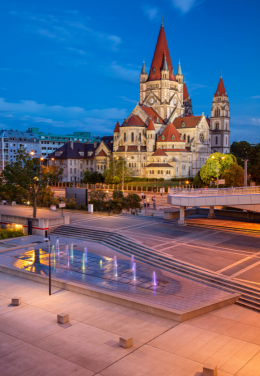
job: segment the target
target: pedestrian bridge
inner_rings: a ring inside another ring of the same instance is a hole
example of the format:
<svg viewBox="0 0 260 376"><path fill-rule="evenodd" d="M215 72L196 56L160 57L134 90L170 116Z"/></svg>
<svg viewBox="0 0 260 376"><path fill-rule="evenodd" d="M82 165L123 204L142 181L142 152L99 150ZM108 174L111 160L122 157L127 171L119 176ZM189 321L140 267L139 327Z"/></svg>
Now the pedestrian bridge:
<svg viewBox="0 0 260 376"><path fill-rule="evenodd" d="M179 187L170 189L170 191L167 197L167 203L174 206L180 206L180 219L179 224L185 224L184 217L184 207L201 207L205 206L210 207L210 212L209 217L214 217L214 206L226 206L239 208L252 211L260 211L260 186L256 186L254 187L238 187L214 189L205 188L199 189L183 189Z"/></svg>

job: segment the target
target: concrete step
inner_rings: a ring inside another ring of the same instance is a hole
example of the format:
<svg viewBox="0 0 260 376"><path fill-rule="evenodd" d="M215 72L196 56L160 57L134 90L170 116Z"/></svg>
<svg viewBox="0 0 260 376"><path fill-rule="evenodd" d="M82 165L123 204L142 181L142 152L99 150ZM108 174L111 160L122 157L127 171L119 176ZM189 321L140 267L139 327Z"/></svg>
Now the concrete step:
<svg viewBox="0 0 260 376"><path fill-rule="evenodd" d="M256 308L260 310L260 291L257 290L226 278L224 276L220 276L213 272L208 272L198 267L189 265L177 260L173 260L167 256L161 255L150 249L136 243L120 234L99 230L95 230L83 228L77 228L70 226L61 226L52 232L53 235L74 237L80 239L98 242L129 256L134 255L136 259L171 272L190 278L199 282L207 283L209 285L231 292L238 292L242 294L238 304Z"/></svg>

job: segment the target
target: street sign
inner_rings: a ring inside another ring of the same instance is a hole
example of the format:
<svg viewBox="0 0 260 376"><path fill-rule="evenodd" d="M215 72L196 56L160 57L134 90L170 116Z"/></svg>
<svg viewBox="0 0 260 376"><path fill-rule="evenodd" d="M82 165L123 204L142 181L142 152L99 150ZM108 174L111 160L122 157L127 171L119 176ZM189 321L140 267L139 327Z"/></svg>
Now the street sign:
<svg viewBox="0 0 260 376"><path fill-rule="evenodd" d="M225 179L218 179L220 180L216 181L216 184L220 185L221 184L225 184Z"/></svg>
<svg viewBox="0 0 260 376"><path fill-rule="evenodd" d="M160 193L165 193L165 188L160 188Z"/></svg>
<svg viewBox="0 0 260 376"><path fill-rule="evenodd" d="M65 208L66 207L66 203L59 203L59 208Z"/></svg>

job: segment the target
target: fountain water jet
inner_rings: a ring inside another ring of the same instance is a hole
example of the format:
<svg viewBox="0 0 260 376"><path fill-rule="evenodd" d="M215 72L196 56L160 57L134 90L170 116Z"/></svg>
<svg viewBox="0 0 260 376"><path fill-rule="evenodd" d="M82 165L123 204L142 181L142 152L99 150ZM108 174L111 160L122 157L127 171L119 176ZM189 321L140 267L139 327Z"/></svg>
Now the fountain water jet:
<svg viewBox="0 0 260 376"><path fill-rule="evenodd" d="M54 258L53 260L55 264L56 261L55 258L55 248L53 244L52 247L51 252L53 252Z"/></svg>
<svg viewBox="0 0 260 376"><path fill-rule="evenodd" d="M71 259L73 259L73 243L71 243Z"/></svg>
<svg viewBox="0 0 260 376"><path fill-rule="evenodd" d="M136 263L134 263L133 266L133 280L136 281Z"/></svg>
<svg viewBox="0 0 260 376"><path fill-rule="evenodd" d="M85 247L84 249L85 259L86 263L87 261L87 257L88 259L87 252L87 247Z"/></svg>
<svg viewBox="0 0 260 376"><path fill-rule="evenodd" d="M117 265L117 258L118 257L114 256L114 265L118 266Z"/></svg>
<svg viewBox="0 0 260 376"><path fill-rule="evenodd" d="M100 266L102 269L102 260L100 260Z"/></svg>
<svg viewBox="0 0 260 376"><path fill-rule="evenodd" d="M82 258L82 269L84 272L85 268L85 253L84 251Z"/></svg>
<svg viewBox="0 0 260 376"><path fill-rule="evenodd" d="M134 259L134 255L132 255L131 258L131 268L133 271Z"/></svg>
<svg viewBox="0 0 260 376"><path fill-rule="evenodd" d="M59 246L59 238L57 238L56 243L56 250L58 255L58 259L60 257Z"/></svg>
<svg viewBox="0 0 260 376"><path fill-rule="evenodd" d="M153 286L157 286L156 272L154 270L153 275Z"/></svg>

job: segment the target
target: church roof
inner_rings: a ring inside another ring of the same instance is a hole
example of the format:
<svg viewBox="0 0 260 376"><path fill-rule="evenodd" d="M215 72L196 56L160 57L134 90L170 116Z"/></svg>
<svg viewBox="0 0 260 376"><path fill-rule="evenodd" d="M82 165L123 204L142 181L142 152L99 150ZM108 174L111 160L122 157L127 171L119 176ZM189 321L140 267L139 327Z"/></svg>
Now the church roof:
<svg viewBox="0 0 260 376"><path fill-rule="evenodd" d="M151 155L154 156L167 156L167 155L164 151L163 149L159 148Z"/></svg>
<svg viewBox="0 0 260 376"><path fill-rule="evenodd" d="M132 115L132 117L131 115L123 125L126 126L146 126L146 125L138 115Z"/></svg>
<svg viewBox="0 0 260 376"><path fill-rule="evenodd" d="M148 165L147 164L146 168L149 167L168 167L172 168L172 166L170 164L166 163L152 163Z"/></svg>
<svg viewBox="0 0 260 376"><path fill-rule="evenodd" d="M140 106L141 108L150 118L151 119L155 122L159 123L164 124L164 121L162 119L156 112L152 107L142 106Z"/></svg>
<svg viewBox="0 0 260 376"><path fill-rule="evenodd" d="M184 81L183 90L183 100L189 100L189 96L186 84Z"/></svg>
<svg viewBox="0 0 260 376"><path fill-rule="evenodd" d="M201 118L201 116L188 116L186 117L181 117L175 118L174 122L173 123L176 129L195 128L196 126L199 122Z"/></svg>
<svg viewBox="0 0 260 376"><path fill-rule="evenodd" d="M150 119L147 129L147 131L150 130L148 131L152 130L155 130L154 125L152 120Z"/></svg>
<svg viewBox="0 0 260 376"><path fill-rule="evenodd" d="M99 152L100 153L96 155L98 156L107 156L107 155L104 150L102 150Z"/></svg>
<svg viewBox="0 0 260 376"><path fill-rule="evenodd" d="M215 96L220 96L224 95L227 96L226 89L225 91L224 83L222 77L221 77L219 81L219 83L216 91Z"/></svg>
<svg viewBox="0 0 260 376"><path fill-rule="evenodd" d="M161 78L161 70L163 66L164 60L164 55L166 58L167 65L169 72L169 79L173 81L176 81L171 60L164 28L163 24L162 23L160 30L155 50L150 70L149 74L148 79L147 81L160 80ZM155 68L155 74L152 73Z"/></svg>
<svg viewBox="0 0 260 376"><path fill-rule="evenodd" d="M163 132L159 137L157 141L158 142L185 142L185 141L180 139L180 135L178 131L176 130L175 126L171 123L169 123Z"/></svg>
<svg viewBox="0 0 260 376"><path fill-rule="evenodd" d="M119 132L120 131L119 128L120 126L118 121L117 121L114 131L115 132Z"/></svg>

